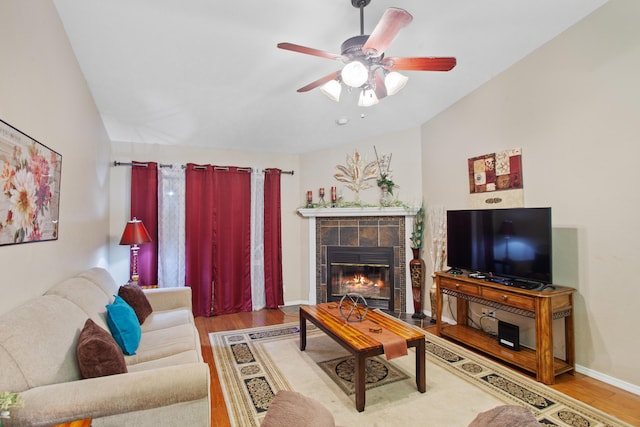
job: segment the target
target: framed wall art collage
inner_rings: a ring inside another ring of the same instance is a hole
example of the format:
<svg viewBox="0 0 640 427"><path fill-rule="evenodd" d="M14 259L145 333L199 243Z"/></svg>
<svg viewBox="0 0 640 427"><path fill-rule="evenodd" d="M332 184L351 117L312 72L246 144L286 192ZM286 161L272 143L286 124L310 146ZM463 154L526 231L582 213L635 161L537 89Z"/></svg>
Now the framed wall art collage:
<svg viewBox="0 0 640 427"><path fill-rule="evenodd" d="M468 174L470 190L470 206L475 209L506 207L524 207L524 193L522 173L522 152L521 148L516 148L474 157L468 159Z"/></svg>

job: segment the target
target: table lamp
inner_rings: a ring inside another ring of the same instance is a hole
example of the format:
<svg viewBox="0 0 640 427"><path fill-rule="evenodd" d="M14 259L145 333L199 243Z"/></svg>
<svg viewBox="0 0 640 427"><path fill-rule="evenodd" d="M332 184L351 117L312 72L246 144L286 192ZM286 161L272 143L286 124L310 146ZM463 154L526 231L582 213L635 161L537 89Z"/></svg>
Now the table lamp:
<svg viewBox="0 0 640 427"><path fill-rule="evenodd" d="M130 282L137 283L139 278L137 263L138 252L140 248L138 245L143 244L150 243L152 240L143 222L135 217L133 219L127 222L120 241L120 245L131 245L131 252L133 256L132 263L131 278Z"/></svg>

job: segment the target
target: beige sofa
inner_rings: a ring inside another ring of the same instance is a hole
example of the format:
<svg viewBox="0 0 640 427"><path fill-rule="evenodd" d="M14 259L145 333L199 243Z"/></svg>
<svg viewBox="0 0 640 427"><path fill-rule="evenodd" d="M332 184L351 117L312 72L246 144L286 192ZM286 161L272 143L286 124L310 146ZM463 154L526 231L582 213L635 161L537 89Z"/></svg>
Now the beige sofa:
<svg viewBox="0 0 640 427"><path fill-rule="evenodd" d="M202 357L199 337L191 310L191 288L152 289L145 292L154 312L141 324L142 336L135 355L125 357L128 373L83 379L79 370L76 349L79 335L88 317L108 332L105 306L113 302L119 286L105 269L94 268L57 284L42 296L31 300L0 317L0 391L16 391L21 393L25 404L23 408L11 410L11 419L3 421L5 426L49 426L80 419L93 418L92 426L210 426L209 368Z"/></svg>

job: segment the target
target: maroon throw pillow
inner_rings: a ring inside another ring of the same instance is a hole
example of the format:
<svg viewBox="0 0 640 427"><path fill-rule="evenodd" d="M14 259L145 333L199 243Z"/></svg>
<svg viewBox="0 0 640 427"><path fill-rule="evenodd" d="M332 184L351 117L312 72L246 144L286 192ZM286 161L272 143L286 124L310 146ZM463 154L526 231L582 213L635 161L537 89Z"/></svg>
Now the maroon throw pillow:
<svg viewBox="0 0 640 427"><path fill-rule="evenodd" d="M92 319L87 319L79 337L76 351L80 371L83 378L90 378L118 374L127 372L127 368L122 350L115 341L110 333L96 324Z"/></svg>
<svg viewBox="0 0 640 427"><path fill-rule="evenodd" d="M133 308L140 324L142 324L153 311L151 306L144 292L138 285L124 285L119 288L118 295Z"/></svg>

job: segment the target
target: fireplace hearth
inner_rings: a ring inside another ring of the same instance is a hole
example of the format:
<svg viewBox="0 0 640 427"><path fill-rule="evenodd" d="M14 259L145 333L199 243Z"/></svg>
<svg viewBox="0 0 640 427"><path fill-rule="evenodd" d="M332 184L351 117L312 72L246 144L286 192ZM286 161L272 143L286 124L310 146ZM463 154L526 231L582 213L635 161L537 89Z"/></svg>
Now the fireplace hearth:
<svg viewBox="0 0 640 427"><path fill-rule="evenodd" d="M368 306L392 311L394 307L394 247L360 247L338 246L327 246L327 301L339 301L346 293L356 293L363 296L367 301Z"/></svg>

